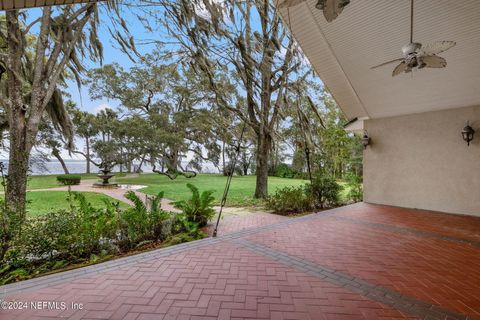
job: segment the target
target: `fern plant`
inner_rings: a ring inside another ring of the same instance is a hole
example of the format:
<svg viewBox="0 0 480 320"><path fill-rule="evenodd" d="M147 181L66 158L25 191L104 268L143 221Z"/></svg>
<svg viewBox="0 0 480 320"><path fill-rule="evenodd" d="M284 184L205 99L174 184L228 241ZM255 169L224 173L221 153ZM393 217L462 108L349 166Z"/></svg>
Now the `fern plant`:
<svg viewBox="0 0 480 320"><path fill-rule="evenodd" d="M149 240L163 240L168 232L164 231L164 222L170 218L170 213L161 209L161 203L164 193L161 192L149 200L148 207L132 190L126 193L125 197L133 203L133 207L122 212L121 216L123 237L129 240L129 246L133 246L141 242Z"/></svg>
<svg viewBox="0 0 480 320"><path fill-rule="evenodd" d="M208 222L208 221L212 219L215 214L215 210L213 208L213 203L215 199L213 196L214 191L204 191L200 193L197 187L189 183L188 182L187 186L192 193L192 197L190 199L186 200L177 201L173 203L174 207L182 211L186 216L188 221L197 223L201 227L205 226Z"/></svg>

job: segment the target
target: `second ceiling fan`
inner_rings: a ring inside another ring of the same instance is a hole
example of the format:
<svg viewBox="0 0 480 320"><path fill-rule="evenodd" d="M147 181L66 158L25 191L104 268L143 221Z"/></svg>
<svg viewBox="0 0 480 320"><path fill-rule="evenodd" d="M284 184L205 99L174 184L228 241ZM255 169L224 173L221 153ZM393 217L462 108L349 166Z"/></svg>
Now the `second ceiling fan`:
<svg viewBox="0 0 480 320"><path fill-rule="evenodd" d="M318 0L315 6L318 10L322 10L325 18L327 22L331 22L337 18L338 16L349 3L350 5L350 0ZM307 0L284 0L278 4L278 8L288 8L293 7L305 2Z"/></svg>

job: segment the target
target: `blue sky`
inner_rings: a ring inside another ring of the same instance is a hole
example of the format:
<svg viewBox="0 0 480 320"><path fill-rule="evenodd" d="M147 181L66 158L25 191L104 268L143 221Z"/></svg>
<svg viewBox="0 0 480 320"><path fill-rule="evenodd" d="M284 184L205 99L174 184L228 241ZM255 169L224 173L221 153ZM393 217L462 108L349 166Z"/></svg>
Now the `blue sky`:
<svg viewBox="0 0 480 320"><path fill-rule="evenodd" d="M108 29L111 25L110 18L103 12L101 16L101 22L99 36L104 47L104 57L103 64L110 64L114 62L118 63L127 69L134 65L134 64L126 55L116 48L115 41L109 33ZM91 100L88 91L88 87L82 86L80 93L75 81L70 81L67 92L71 94L71 98L77 105L80 109L94 113L105 106L109 106L115 109L118 105L118 101L104 99L98 100ZM127 23L130 31L134 35L143 36L145 32L142 26L134 15L125 10L126 11L123 16ZM87 63L87 68L93 68L100 67L100 64L96 64L89 61ZM139 46L138 49L141 53L149 50L151 48Z"/></svg>

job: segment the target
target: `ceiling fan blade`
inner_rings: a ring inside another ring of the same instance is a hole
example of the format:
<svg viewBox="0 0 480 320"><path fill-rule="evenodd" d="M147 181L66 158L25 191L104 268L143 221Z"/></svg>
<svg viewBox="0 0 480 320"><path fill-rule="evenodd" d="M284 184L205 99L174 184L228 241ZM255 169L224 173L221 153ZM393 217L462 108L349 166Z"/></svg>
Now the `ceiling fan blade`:
<svg viewBox="0 0 480 320"><path fill-rule="evenodd" d="M318 0L316 7L317 9L322 10L327 21L327 22L331 22L337 18L338 16L343 10L350 2L350 0Z"/></svg>
<svg viewBox="0 0 480 320"><path fill-rule="evenodd" d="M298 5L306 1L304 0L285 0L276 6L280 9L286 8L290 8Z"/></svg>
<svg viewBox="0 0 480 320"><path fill-rule="evenodd" d="M443 68L447 66L447 64L446 60L442 57L434 55L428 55L430 56L426 56L422 57L422 61L425 65L425 67L432 68Z"/></svg>
<svg viewBox="0 0 480 320"><path fill-rule="evenodd" d="M405 61L403 61L398 65L396 66L392 73L392 77L394 77L404 72L408 72L412 69L410 69Z"/></svg>
<svg viewBox="0 0 480 320"><path fill-rule="evenodd" d="M398 62L404 60L404 58L399 58L397 59L396 59L389 61L383 63L372 67L369 69L375 69L392 63Z"/></svg>
<svg viewBox="0 0 480 320"><path fill-rule="evenodd" d="M427 56L431 55L435 55L445 51L451 48L456 45L456 42L452 41L437 41L435 42L423 45L422 46L419 51L419 55L423 55Z"/></svg>

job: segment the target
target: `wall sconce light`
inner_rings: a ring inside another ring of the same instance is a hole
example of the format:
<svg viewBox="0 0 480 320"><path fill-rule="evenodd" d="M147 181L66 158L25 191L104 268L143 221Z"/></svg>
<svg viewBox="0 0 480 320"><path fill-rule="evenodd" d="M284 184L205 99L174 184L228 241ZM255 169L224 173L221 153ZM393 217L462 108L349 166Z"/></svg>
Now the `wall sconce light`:
<svg viewBox="0 0 480 320"><path fill-rule="evenodd" d="M469 146L474 137L475 131L469 124L468 120L467 123L467 124L462 131L462 136L464 141L466 141L468 146Z"/></svg>
<svg viewBox="0 0 480 320"><path fill-rule="evenodd" d="M364 149L366 149L368 145L372 144L371 143L371 139L367 132L368 131L364 131L364 134L362 138L362 143L364 147Z"/></svg>

